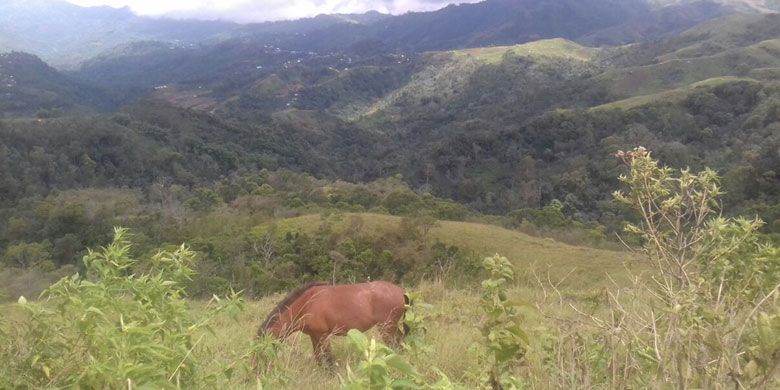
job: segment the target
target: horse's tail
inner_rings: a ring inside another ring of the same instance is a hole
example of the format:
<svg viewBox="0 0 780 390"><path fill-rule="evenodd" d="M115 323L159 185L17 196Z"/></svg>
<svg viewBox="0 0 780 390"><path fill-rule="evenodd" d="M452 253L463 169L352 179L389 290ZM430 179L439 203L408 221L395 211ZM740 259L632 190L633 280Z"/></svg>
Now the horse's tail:
<svg viewBox="0 0 780 390"><path fill-rule="evenodd" d="M413 305L413 301L405 292L403 296L404 298L405 310L406 312L406 308L410 307ZM405 336L409 334L411 330L411 329L408 324L404 321L403 326L403 336Z"/></svg>

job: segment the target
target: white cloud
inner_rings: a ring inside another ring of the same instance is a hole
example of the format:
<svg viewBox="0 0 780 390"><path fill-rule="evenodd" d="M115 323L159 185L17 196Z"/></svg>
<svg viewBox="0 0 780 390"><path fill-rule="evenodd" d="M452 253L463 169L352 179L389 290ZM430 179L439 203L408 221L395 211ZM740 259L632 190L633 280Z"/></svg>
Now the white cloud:
<svg viewBox="0 0 780 390"><path fill-rule="evenodd" d="M186 18L215 19L225 19L243 22L294 19L326 13L361 13L374 10L386 13L399 14L410 11L431 11L442 7L452 2L475 2L480 0L66 0L72 3L84 6L108 5L114 7L128 6L135 12L142 15L163 15Z"/></svg>

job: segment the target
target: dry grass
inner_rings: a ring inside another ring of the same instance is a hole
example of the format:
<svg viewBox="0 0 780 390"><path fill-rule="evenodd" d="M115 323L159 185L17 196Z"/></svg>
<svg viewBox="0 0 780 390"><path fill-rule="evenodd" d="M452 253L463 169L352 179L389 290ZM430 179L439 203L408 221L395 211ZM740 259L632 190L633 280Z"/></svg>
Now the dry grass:
<svg viewBox="0 0 780 390"><path fill-rule="evenodd" d="M439 369L451 379L467 386L475 386L479 353L478 341L481 336L477 328L480 321L479 293L475 291L450 289L438 282L425 282L412 289L418 294L419 303L415 310L422 313L426 318L427 331L422 339L431 349L426 353L418 355L407 353L402 354L432 382L439 378L435 369ZM340 376L346 376L346 365L356 366L359 356L347 349L346 338L336 337L332 343L338 366L332 371L317 366L313 358L311 345L307 336L298 334L285 342L278 364L287 373L288 381L282 387L293 389L338 389ZM218 373L221 368L234 363L237 357L249 348L259 324L275 304L283 298L280 294L256 301L248 302L245 310L236 321L224 318L214 324L215 335L205 335L199 354L210 358L205 370ZM239 370L231 383L231 388L253 388L257 386L253 374ZM204 306L204 302L194 302L195 311ZM518 296L525 294L519 289L515 289L512 294ZM373 330L368 334L379 338Z"/></svg>
<svg viewBox="0 0 780 390"><path fill-rule="evenodd" d="M478 223L443 221L429 233L433 239L464 248L480 256L501 253L515 263L517 279L510 293L516 302L526 303L526 330L532 333L540 329L546 330L557 328L549 316L560 319L579 317L569 304L587 308L604 287L615 283L628 285L629 272L640 271L644 268L636 265L630 253L594 249L563 244L549 239L537 238L515 231ZM432 382L438 378L437 368L454 381L469 387L476 387L481 348L478 328L482 315L479 303L479 287L454 288L444 283L427 281L408 288L419 294L417 311L423 313L428 330L423 341L431 348L425 355L403 354ZM314 363L310 342L306 336L298 336L286 342L279 364L289 375L285 388L305 388L330 389L339 387L339 375L346 375L346 365L356 366L358 357L347 350L345 338L336 338L333 343L338 366L335 372L324 370ZM215 325L216 335L208 337L202 346L206 356L213 357L208 369L215 370L230 364L249 346L258 325L275 304L284 297L280 294L247 303L246 311L235 321L223 319ZM352 216L362 218L364 230L379 235L393 234L402 218L385 215L360 213L346 215L336 229L346 229ZM322 222L319 215L305 215L275 222L278 230L314 232ZM245 372L233 378L232 386L236 388L255 387L254 376ZM534 372L525 377L544 377L545 366L540 363L517 369ZM543 388L550 387L551 383L535 383Z"/></svg>

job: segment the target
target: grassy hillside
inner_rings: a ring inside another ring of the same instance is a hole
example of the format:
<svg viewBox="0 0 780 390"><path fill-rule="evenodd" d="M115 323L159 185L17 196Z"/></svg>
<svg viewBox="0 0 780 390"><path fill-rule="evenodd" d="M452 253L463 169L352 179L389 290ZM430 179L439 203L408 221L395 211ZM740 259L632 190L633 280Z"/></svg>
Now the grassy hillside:
<svg viewBox="0 0 780 390"><path fill-rule="evenodd" d="M613 286L612 279L622 286L628 286L628 269L635 271L645 268L635 263L636 257L626 252L616 252L568 245L548 239L537 238L493 225L469 222L440 221L440 225L431 231L431 238L452 245L457 245L483 257L499 253L512 260L517 278L508 291L514 300L530 303L524 310L524 328L531 330L544 325L546 320L534 306L543 304L556 287L567 301L586 306L604 287ZM478 287L474 283L454 288L446 279L406 287L416 295L416 312L425 317L427 332L421 334L428 349L422 354L405 353L404 357L417 366L430 382L438 379L437 367L451 379L467 386L477 386L476 369L481 363L477 345L481 337L477 326L483 317ZM212 324L213 332L203 332L193 354L206 358L203 365L204 374L220 374L226 366L246 364L240 358L255 336L257 328L264 318L286 293L280 293L256 300L248 300L245 310L234 320L219 316ZM340 387L340 377L346 377L348 367L355 368L362 356L348 349L345 338L337 337L332 342L338 365L334 372L317 366L312 356L310 340L305 335L297 334L284 344L277 363L287 373L284 388L301 388L336 389ZM391 236L400 222L400 217L368 213L350 213L336 229L346 229L348 217L359 216L365 223L363 229L370 234ZM287 231L316 232L323 221L318 213L274 221L280 233ZM232 388L257 388L254 378L238 369L230 382ZM24 322L26 318L15 304L4 304L0 308L9 323ZM570 317L575 314L567 309L545 307L545 313L556 312L562 317ZM191 301L193 314L199 315L208 304L203 301ZM369 335L379 336L373 329Z"/></svg>
<svg viewBox="0 0 780 390"><path fill-rule="evenodd" d="M746 360L770 368L748 377L758 383L779 383L771 358L780 348L775 344L753 356L766 342L775 343L777 331L777 303L758 311L770 295L758 295L754 301L706 301L715 290L741 297L747 290L742 285L709 276L720 269L708 258L689 265L702 286L669 287L675 267L658 261L658 279L648 277L648 267L633 254L560 244L484 223L441 221L429 231L413 230L414 234L454 245L482 257L497 252L509 258L517 278L508 278L509 266L489 275L472 268L464 284L458 271L407 283L404 287L415 295L414 314L424 317L425 330L415 327L416 347L401 351L401 356L419 369L421 380L434 382L443 374L465 388L480 388L489 358L496 350L494 339L504 325L520 339L515 357L505 369L530 388L587 388L629 383L685 383L699 380L654 374L663 369L655 363L684 356L686 364L711 365L710 360L699 360L698 356L712 356L709 344L698 347L700 340L714 337L720 347L716 360L724 354L743 355L740 339L731 335L748 327L751 348ZM8 347L0 348L7 372L32 372L43 384L60 376L79 377L81 367L125 361L124 351L137 351L133 343L111 343L115 340L138 340L141 334L150 336L139 341L153 347L164 341L179 347L172 360L161 347L151 362L147 352L132 356L147 366L160 364L157 356L167 358L160 381L171 382L182 363L198 370L185 378L189 387L258 388L257 378L248 369L250 348L258 325L285 293L250 301L236 317L212 316L212 303L182 299L192 269L185 265L203 263L206 258L186 251L157 255L148 263L142 250L137 261L127 242L119 238L102 253L91 255L85 261L88 278L58 287L48 304L62 310L47 310L28 317L14 304L0 306L0 337L8 337ZM263 267L262 246L269 234L281 236L294 247L305 245L305 235L321 234L324 242L341 240L342 248L353 247L360 237L370 235L381 241L396 241L406 219L375 213L335 213L263 218L242 211L231 217L223 212L185 221L193 247L206 254L219 245L231 247L243 243L249 268L232 268L234 279ZM275 388L335 389L371 355L349 350L343 337L332 339L338 364L333 370L315 366L307 337L296 334L276 349L270 347L275 377L260 378ZM756 273L777 269L771 261L780 251L761 244L751 232L738 247L727 241L710 256L726 255L727 260L760 267ZM256 189L267 196L285 186L313 194L303 181L287 174ZM293 254L272 246L266 266L289 262ZM134 372L98 371L91 372L108 373L107 383L132 383ZM59 343L44 344L59 337L68 340L61 344L75 357L57 351L41 359L36 350L57 350ZM180 339L149 330L158 325L177 324L171 332L183 332ZM319 192L323 199L340 201L336 183ZM414 251L423 251L427 241L413 237L402 243ZM666 205L682 196L662 189L657 202ZM227 269L236 265L234 255L218 257L219 265ZM719 385L729 382L728 370L722 369L712 381ZM304 250L305 261L323 260L317 253ZM385 264L402 263L405 258L383 256ZM237 230L236 218L256 223ZM703 243L704 248L719 244L720 236ZM27 379L26 375L0 375L1 379ZM519 320L511 324L494 318L511 316ZM412 199L395 197L399 205L413 204ZM718 221L729 230L741 222ZM775 286L780 274L775 271L767 286ZM613 370L618 364L630 364L630 371ZM753 339L758 332L770 332L764 339ZM763 321L753 326L754 313ZM200 326L211 318L210 330ZM214 276L206 269L199 268L206 277ZM662 350L658 345L658 339L666 340ZM723 305L731 305L729 310L717 311ZM123 303L134 311L121 311ZM210 291L218 285L203 284ZM710 375L702 368L696 375ZM701 207L697 201L685 207ZM637 204L650 204L639 197ZM149 326L134 317L154 323ZM151 238L138 235L140 242ZM730 262L723 268L736 269ZM753 279L748 270L743 277Z"/></svg>
<svg viewBox="0 0 780 390"><path fill-rule="evenodd" d="M418 311L426 317L427 331L423 338L430 348L426 354L404 354L405 358L420 369L430 382L438 379L438 374L432 367L438 368L453 380L474 387L478 384L472 373L480 365L479 354L474 349L481 336L476 326L482 317L478 291L470 289L451 289L440 283L426 282L412 289L418 296ZM249 362L239 358L250 346L259 326L271 310L286 294L278 294L258 300L246 302L245 310L234 320L222 316L214 319L211 325L214 332L202 332L200 342L192 353L203 358L201 369L204 375L221 375L225 367L233 366L237 368L230 382L230 389L257 389L257 384L254 377L240 369ZM287 373L283 388L294 389L340 389L339 377L346 377L348 364L354 370L362 356L349 349L345 337L333 338L332 345L338 366L332 371L317 365L313 357L311 343L306 335L298 333L285 342L276 364ZM0 304L0 311L8 322L26 321L26 317L16 304ZM518 287L511 290L512 297L533 301L540 290ZM191 301L193 314L198 316L208 304L204 301ZM529 310L528 325L540 323L540 318ZM368 334L379 339L377 331L372 329Z"/></svg>
<svg viewBox="0 0 780 390"><path fill-rule="evenodd" d="M481 223L440 221L440 226L430 231L431 238L452 245L457 245L482 256L500 253L512 261L518 279L509 292L513 298L534 305L544 302L547 293L552 293L551 283L556 285L567 301L584 304L603 288L613 286L610 278L623 286L628 286L629 271L638 273L644 268L631 253L610 251L567 245L553 240L533 237L519 232ZM473 349L480 337L477 326L483 314L479 305L479 292L474 286L453 288L442 282L425 282L409 288L418 295L419 312L427 318L425 340L431 349L424 355L405 354L411 363L421 368L429 381L436 381L439 375L430 367L437 367L453 380L472 386L477 384L473 371L479 364L479 354ZM287 388L339 389L339 376L345 376L347 364L354 369L360 356L348 349L344 338L334 338L334 352L339 363L334 374L317 366L311 354L311 345L307 336L299 334L287 342L280 358L280 364L293 373L289 378ZM215 324L216 335L205 340L203 347L208 356L213 356L212 364L215 369L231 362L239 351L246 347L268 312L283 298L285 294L278 294L248 303L246 311L239 316L238 321L222 320ZM345 214L345 221L350 216L360 216L365 223L364 229L376 234L391 234L400 221L399 217L367 213ZM320 216L312 214L278 221L277 226L280 230L314 232L321 224ZM525 328L531 329L544 323L542 316L533 309L525 311L526 319ZM236 388L248 388L255 385L244 378L233 381ZM567 310L559 312L561 316L567 317L575 314ZM347 228L345 222L338 228Z"/></svg>
<svg viewBox="0 0 780 390"><path fill-rule="evenodd" d="M764 41L742 48L729 49L718 54L687 58L676 58L671 55L659 57L656 64L609 70L598 76L594 81L603 84L613 96L621 96L625 97L649 94L685 86L707 79L725 76L742 76L757 68L772 68L780 66L780 40L774 39Z"/></svg>
<svg viewBox="0 0 780 390"><path fill-rule="evenodd" d="M576 43L565 39L557 38L554 39L540 40L524 44L509 46L499 46L465 49L453 51L456 59L463 57L469 57L487 63L498 63L508 54L536 59L554 58L584 61L591 61L600 49L591 48L582 46Z"/></svg>
<svg viewBox="0 0 780 390"><path fill-rule="evenodd" d="M364 116L375 116L380 121L395 121L419 109L432 113L448 110L456 111L476 104L484 98L484 91L488 90L515 96L529 94L538 85L544 84L550 86L563 80L572 80L596 67L592 61L600 54L600 49L585 47L568 40L556 38L509 46L479 47L449 51L424 53L419 60L420 66L405 84L385 95L360 114ZM427 110L428 105L435 106L438 110ZM545 100L539 99L542 105L546 104Z"/></svg>
<svg viewBox="0 0 780 390"><path fill-rule="evenodd" d="M619 109L627 110L654 104L664 104L671 105L678 104L685 99L692 93L697 92L708 91L715 87L717 87L740 83L759 84L759 81L751 78L741 77L725 76L705 80L693 83L683 87L647 95L636 96L593 107L589 110L596 110Z"/></svg>
<svg viewBox="0 0 780 390"><path fill-rule="evenodd" d="M619 280L625 280L627 267L634 271L640 270L635 261L636 257L629 252L611 251L564 244L551 239L534 237L519 232L488 224L468 222L442 221L430 233L431 239L440 241L449 245L455 245L482 257L498 253L509 258L515 265L524 282L535 283L533 273L537 272L540 277L550 276L555 281L562 281L564 285L576 290L587 291L601 287L609 283L608 275ZM359 216L365 223L364 228L373 234L384 236L390 235L399 225L401 218L396 216L366 213L346 214L346 217ZM311 233L320 228L322 221L318 214L311 214L275 222L281 231L299 231ZM337 228L346 229L348 224L345 219Z"/></svg>
<svg viewBox="0 0 780 390"><path fill-rule="evenodd" d="M482 317L478 291L470 289L451 289L440 283L428 282L411 289L418 295L419 312L427 318L424 339L430 348L427 353L418 355L408 353L403 356L419 368L430 382L440 379L433 367L437 367L451 379L472 387L478 384L473 374L480 363L480 357L475 348L481 336L476 326ZM312 354L311 342L306 335L298 333L286 342L278 361L280 366L289 371L288 380L284 388L295 389L340 389L339 377L346 377L348 364L353 370L362 356L348 349L345 337L333 338L332 345L338 366L332 372L317 365ZM256 333L258 327L268 313L285 295L280 294L248 303L246 309L236 320L220 319L214 323L215 334L206 336L201 347L207 356L213 357L208 371L219 372L219 368L234 362L238 352L246 349ZM541 290L517 287L512 289L510 294L514 297L533 302ZM256 388L253 378L237 374L231 384L232 388ZM541 322L537 314L529 311L528 322L529 328ZM369 334L379 339L378 333L373 329ZM205 303L195 301L196 310Z"/></svg>

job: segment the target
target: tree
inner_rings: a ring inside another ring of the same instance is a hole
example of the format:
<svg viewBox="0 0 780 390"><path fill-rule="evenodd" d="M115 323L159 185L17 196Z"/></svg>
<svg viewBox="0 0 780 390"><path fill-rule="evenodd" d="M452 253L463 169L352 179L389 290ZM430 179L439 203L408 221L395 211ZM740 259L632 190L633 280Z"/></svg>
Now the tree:
<svg viewBox="0 0 780 390"><path fill-rule="evenodd" d="M51 245L49 242L33 243L27 243L23 242L9 246L2 259L4 264L11 267L28 268L36 264L41 265L51 263Z"/></svg>

